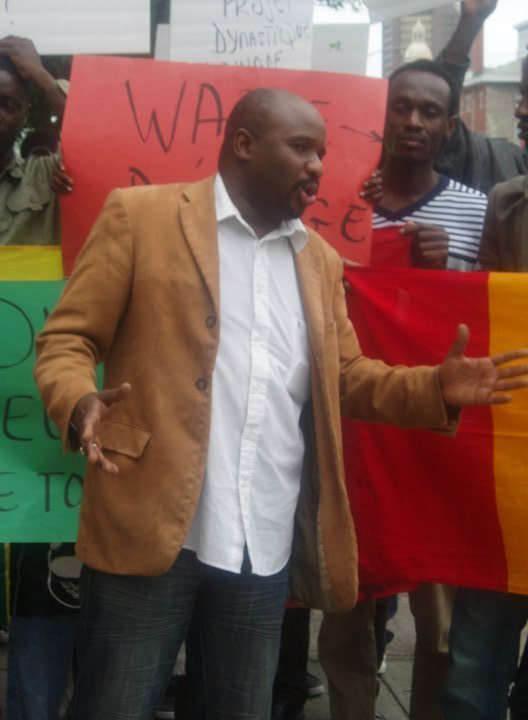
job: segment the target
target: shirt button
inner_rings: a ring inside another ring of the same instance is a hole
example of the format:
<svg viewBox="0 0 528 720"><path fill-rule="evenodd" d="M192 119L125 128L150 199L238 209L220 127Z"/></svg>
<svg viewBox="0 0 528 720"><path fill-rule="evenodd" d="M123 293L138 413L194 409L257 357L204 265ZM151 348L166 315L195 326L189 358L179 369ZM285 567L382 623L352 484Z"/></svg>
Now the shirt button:
<svg viewBox="0 0 528 720"><path fill-rule="evenodd" d="M216 325L216 317L212 315L211 315L206 318L206 319L205 323L207 328L211 329L212 328Z"/></svg>
<svg viewBox="0 0 528 720"><path fill-rule="evenodd" d="M196 387L199 391L203 391L207 388L208 384L208 381L204 378L199 378L196 382Z"/></svg>

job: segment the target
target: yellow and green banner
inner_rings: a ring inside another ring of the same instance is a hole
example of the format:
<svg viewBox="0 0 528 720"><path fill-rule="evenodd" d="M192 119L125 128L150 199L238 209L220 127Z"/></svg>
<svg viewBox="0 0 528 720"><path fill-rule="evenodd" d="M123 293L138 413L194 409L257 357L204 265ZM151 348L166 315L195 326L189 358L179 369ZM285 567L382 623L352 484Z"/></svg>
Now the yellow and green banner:
<svg viewBox="0 0 528 720"><path fill-rule="evenodd" d="M34 362L34 341L60 294L64 283L60 247L0 247L0 407L1 415L0 438L0 542L55 542L75 539L82 488L83 459L73 455L64 456L57 431L44 412L32 375Z"/></svg>

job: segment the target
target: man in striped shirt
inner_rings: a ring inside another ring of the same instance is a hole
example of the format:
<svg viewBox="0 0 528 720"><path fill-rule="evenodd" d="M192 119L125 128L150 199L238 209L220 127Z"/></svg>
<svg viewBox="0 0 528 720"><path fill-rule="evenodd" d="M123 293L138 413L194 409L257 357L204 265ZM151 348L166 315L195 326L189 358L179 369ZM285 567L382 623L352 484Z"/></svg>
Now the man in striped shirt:
<svg viewBox="0 0 528 720"><path fill-rule="evenodd" d="M384 155L382 167L383 196L374 213L371 263L466 271L476 268L487 203L486 195L436 172L434 167L440 148L456 127L459 98L459 92L450 75L435 62L421 60L401 67L390 77L384 135ZM454 599L454 589L444 585L425 584L409 594L410 607L415 620L416 642L410 705L410 719L442 720L441 695L447 669L447 641Z"/></svg>
<svg viewBox="0 0 528 720"><path fill-rule="evenodd" d="M468 271L476 268L487 202L485 194L435 172L434 165L443 142L456 127L459 98L458 87L448 72L435 62L421 59L398 68L390 78L384 134L384 151L381 172L383 197L374 208L371 265L377 266L414 267ZM342 614L325 614L319 639L319 658L328 678L332 720L372 720L375 712L376 678L377 661L373 625L375 603L369 599L358 604L352 611ZM442 720L441 695L447 669L447 639L455 590L443 585L424 584L409 595L411 609L415 618L417 638L410 705L410 720ZM376 183L367 182L366 187L374 190Z"/></svg>
<svg viewBox="0 0 528 720"><path fill-rule="evenodd" d="M390 78L384 139L384 158L381 172L383 183L383 199L375 209L373 220L373 235L371 264L425 267L441 269L470 270L475 269L486 207L486 196L479 192L439 174L433 168L443 140L448 137L455 127L459 95L458 90L450 75L434 61L420 60L400 67Z"/></svg>

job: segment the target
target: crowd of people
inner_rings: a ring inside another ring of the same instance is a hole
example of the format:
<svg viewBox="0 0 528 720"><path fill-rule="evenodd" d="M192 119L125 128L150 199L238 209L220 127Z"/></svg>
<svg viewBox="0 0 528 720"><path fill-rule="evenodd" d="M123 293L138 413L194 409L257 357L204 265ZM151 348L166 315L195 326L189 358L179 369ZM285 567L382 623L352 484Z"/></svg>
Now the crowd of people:
<svg viewBox="0 0 528 720"><path fill-rule="evenodd" d="M509 402L513 392L528 386L528 350L509 350L494 358L465 358L469 329L459 326L452 348L438 367L391 367L363 356L346 309L342 258L300 219L316 199L327 142L324 120L309 102L285 90L259 88L246 92L228 116L216 174L199 182L113 190L81 252L61 298L38 337L35 378L47 412L59 429L65 449L86 456L86 472L76 551L70 544L12 544L3 554L10 582L7 711L9 720L132 718L174 717L159 713L181 647L185 645L186 692L178 694L180 716L201 719L301 720L310 690L307 663L310 606L324 609L318 652L327 680L332 720L374 720L387 602L358 596L357 557L354 523L345 488L340 416L454 434L463 406ZM528 56L523 63L517 116L522 147L471 132L457 115L471 45L498 0L465 0L455 34L436 61L417 61L398 68L390 78L380 171L364 182L363 195L374 204L371 265L465 271L527 271L528 263ZM520 633L528 618L527 597L494 591L424 584L409 594L417 636L409 711L411 720L504 720L510 703L512 720L528 719L528 649L518 665ZM46 96L51 114L62 117L69 86L46 71L30 40L0 39L0 245L56 244L61 241L57 194L76 190L60 158L57 133L20 140L27 123L29 86ZM104 389L96 389L94 369L104 360Z"/></svg>

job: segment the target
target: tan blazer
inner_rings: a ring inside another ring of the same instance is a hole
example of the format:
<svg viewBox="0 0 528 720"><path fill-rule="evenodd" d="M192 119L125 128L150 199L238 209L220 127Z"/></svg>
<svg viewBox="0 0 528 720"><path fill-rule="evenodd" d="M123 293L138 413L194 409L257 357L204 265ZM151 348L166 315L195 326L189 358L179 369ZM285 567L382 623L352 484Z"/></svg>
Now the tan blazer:
<svg viewBox="0 0 528 720"><path fill-rule="evenodd" d="M479 260L483 269L513 272L528 271L528 177L523 175L496 185L492 190L489 196L481 246L479 254Z"/></svg>
<svg viewBox="0 0 528 720"><path fill-rule="evenodd" d="M195 184L140 187L112 192L75 265L73 274L37 342L36 380L51 418L57 423L67 448L69 418L78 399L95 389L94 365L105 362L104 385L111 388L129 380L133 391L127 400L115 407L101 429L102 446L121 471L112 477L93 467L87 468L77 544L78 557L91 567L114 573L156 575L168 570L182 547L199 497L207 453L211 406L211 381L221 327L216 226L212 178ZM351 608L357 593L357 547L344 481L341 440L340 410L355 418L396 423L401 426L445 427L447 422L435 368L392 369L362 356L346 310L340 258L317 234L309 230L309 242L295 259L310 337L312 406L304 413L308 446L295 534L292 577L294 598L332 610Z"/></svg>

